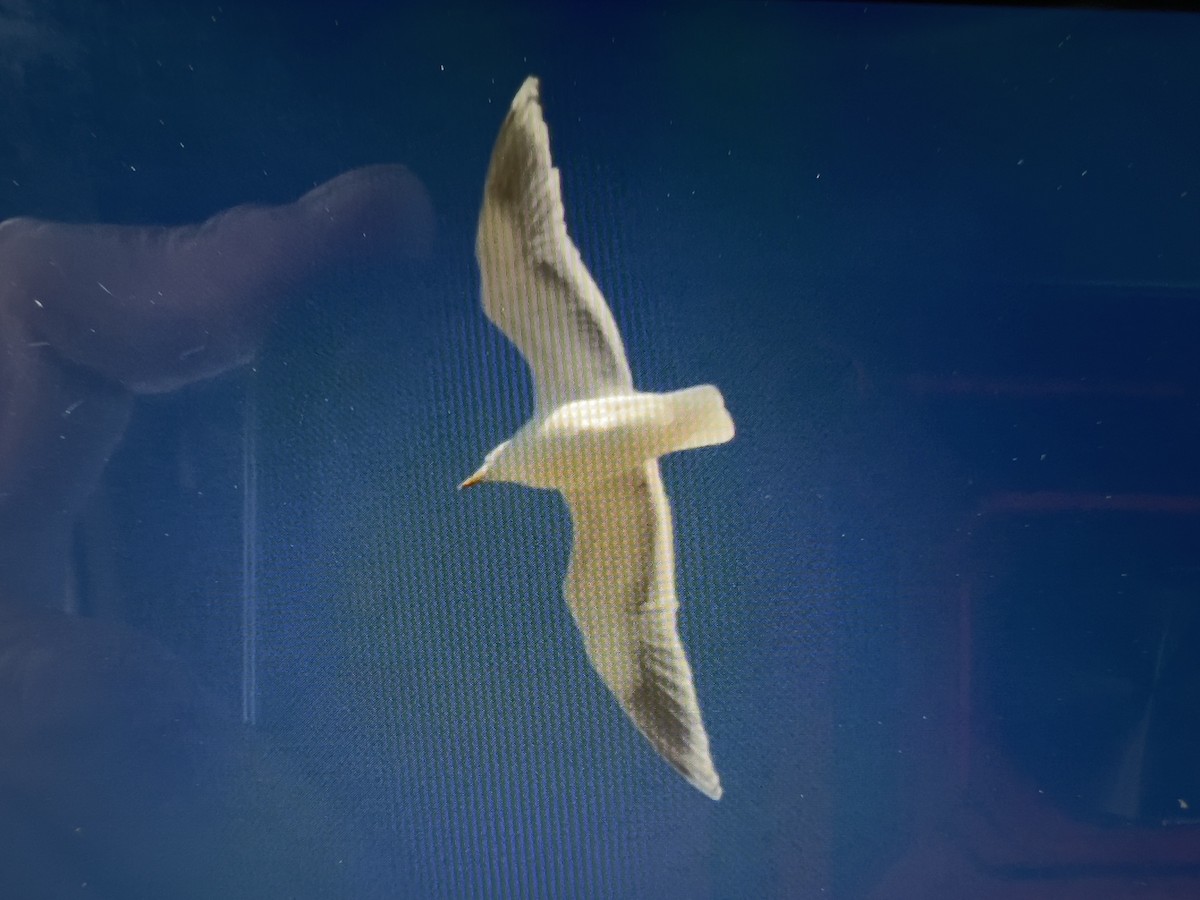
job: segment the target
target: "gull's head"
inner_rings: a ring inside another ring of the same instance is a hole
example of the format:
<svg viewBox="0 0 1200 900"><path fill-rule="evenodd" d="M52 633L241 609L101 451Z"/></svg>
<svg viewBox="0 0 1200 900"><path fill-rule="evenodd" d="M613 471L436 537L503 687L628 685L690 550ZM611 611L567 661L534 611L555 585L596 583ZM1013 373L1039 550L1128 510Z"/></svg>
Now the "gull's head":
<svg viewBox="0 0 1200 900"><path fill-rule="evenodd" d="M512 441L505 441L488 453L479 469L459 485L459 490L490 481L500 481L511 480L506 477L505 454Z"/></svg>

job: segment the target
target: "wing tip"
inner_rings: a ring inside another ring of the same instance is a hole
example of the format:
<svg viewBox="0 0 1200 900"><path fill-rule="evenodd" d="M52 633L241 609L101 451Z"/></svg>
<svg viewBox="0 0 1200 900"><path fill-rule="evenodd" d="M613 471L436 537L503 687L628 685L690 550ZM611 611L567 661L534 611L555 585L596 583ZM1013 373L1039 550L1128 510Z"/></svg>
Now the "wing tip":
<svg viewBox="0 0 1200 900"><path fill-rule="evenodd" d="M526 77L512 102L512 109L516 110L529 103L533 103L540 106L540 80L538 76L532 74Z"/></svg>
<svg viewBox="0 0 1200 900"><path fill-rule="evenodd" d="M505 208L517 208L521 202L523 195L534 188L547 170L554 172L549 149L549 133L545 123L540 98L540 80L531 74L525 80L516 94L501 126L492 150L484 186L484 208L481 212L480 221L481 229L486 220L485 215L488 199Z"/></svg>
<svg viewBox="0 0 1200 900"><path fill-rule="evenodd" d="M710 770L702 775L685 776L694 787L714 801L719 801L723 795L723 789L719 777L714 770Z"/></svg>
<svg viewBox="0 0 1200 900"><path fill-rule="evenodd" d="M662 703L661 696L647 690L645 682L621 700L623 708L660 757L695 788L714 800L719 800L724 793L711 756L708 736L700 717L700 712L689 677L686 683L686 693L690 695L681 706L677 701Z"/></svg>
<svg viewBox="0 0 1200 900"><path fill-rule="evenodd" d="M702 752L679 756L673 755L663 747L657 746L655 748L666 762L693 787L714 801L720 800L723 795L723 787L706 748Z"/></svg>

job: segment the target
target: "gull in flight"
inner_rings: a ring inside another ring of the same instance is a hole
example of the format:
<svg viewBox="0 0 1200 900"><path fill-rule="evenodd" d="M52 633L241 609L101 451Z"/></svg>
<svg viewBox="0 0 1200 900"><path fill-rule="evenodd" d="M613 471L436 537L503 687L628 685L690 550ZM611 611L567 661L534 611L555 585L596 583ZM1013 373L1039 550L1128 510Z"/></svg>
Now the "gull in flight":
<svg viewBox="0 0 1200 900"><path fill-rule="evenodd" d="M667 453L730 441L735 429L719 391L710 384L664 394L636 391L616 322L566 230L558 169L553 166L536 77L529 77L520 88L501 127L487 173L476 243L485 315L518 347L533 371L537 396L534 415L515 435L488 453L483 464L461 487L497 480L561 491L570 509L575 539L563 591L593 667L655 750L695 787L715 800L723 791L714 768L689 665L678 634L672 521L656 458Z"/></svg>

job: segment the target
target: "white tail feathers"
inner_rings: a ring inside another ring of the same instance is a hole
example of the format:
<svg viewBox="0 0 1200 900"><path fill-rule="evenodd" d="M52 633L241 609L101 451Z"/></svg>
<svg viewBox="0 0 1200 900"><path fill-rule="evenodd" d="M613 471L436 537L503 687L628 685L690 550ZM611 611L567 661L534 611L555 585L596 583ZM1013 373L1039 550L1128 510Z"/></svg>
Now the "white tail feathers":
<svg viewBox="0 0 1200 900"><path fill-rule="evenodd" d="M670 452L708 446L723 443L732 439L735 433L734 423L724 404L723 396L714 385L701 385L666 394L672 421L670 431Z"/></svg>

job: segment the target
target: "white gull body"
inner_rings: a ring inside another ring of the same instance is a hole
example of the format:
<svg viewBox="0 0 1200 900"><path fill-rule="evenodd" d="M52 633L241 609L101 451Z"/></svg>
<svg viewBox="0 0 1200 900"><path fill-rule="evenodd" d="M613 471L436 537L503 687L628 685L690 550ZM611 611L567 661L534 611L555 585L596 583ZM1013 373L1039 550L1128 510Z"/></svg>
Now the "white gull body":
<svg viewBox="0 0 1200 900"><path fill-rule="evenodd" d="M656 459L665 453L729 441L735 429L719 391L709 384L665 394L636 392L615 320L566 230L558 170L554 167L536 79L530 76L518 91L497 138L487 175L476 243L485 313L517 346L533 370L537 397L534 415L513 437L492 450L464 487L487 481L505 481L561 491L570 509L575 539L563 591L593 667L652 746L694 786L716 800L723 792L712 761L689 664L678 635L672 519Z"/></svg>

